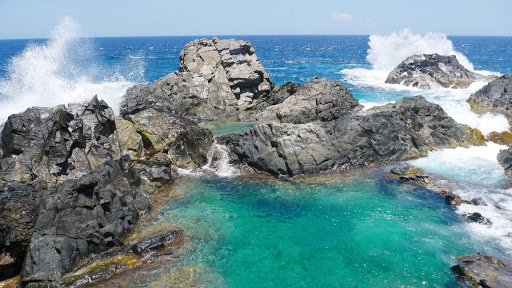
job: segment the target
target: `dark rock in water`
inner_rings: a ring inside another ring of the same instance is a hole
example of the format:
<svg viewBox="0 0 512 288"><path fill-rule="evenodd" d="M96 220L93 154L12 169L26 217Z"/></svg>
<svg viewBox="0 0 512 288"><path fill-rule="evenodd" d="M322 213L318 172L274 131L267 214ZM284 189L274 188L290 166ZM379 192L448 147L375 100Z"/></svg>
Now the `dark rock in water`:
<svg viewBox="0 0 512 288"><path fill-rule="evenodd" d="M471 145L483 145L483 141L470 129L457 123L444 112L440 106L430 103L420 96L403 99L395 103L375 109L367 114L342 118L323 126L312 124L266 124L257 126L248 131L242 133L225 135L217 138L219 143L225 145L238 156L241 161L255 168L275 175L286 174L293 176L301 174L309 174L336 168L351 168L384 161L401 161L426 155L427 151L437 148L446 148Z"/></svg>
<svg viewBox="0 0 512 288"><path fill-rule="evenodd" d="M112 161L106 162L90 173L82 176L77 180L73 179L65 181L55 189L46 191L37 205L36 222L21 274L23 283L40 283L46 281L59 281L62 275L72 270L78 261L92 254L101 252L118 245L122 245L121 236L134 224L138 217L149 209L149 199L143 192L136 188L137 182L134 171L126 165L131 160L122 158L120 162Z"/></svg>
<svg viewBox="0 0 512 288"><path fill-rule="evenodd" d="M37 179L46 182L49 187L54 187L67 179L76 179L88 173L106 161L116 158L117 144L114 113L105 102L94 97L89 103L70 104L67 108L63 105L52 108L32 107L21 113L11 115L6 122L1 134L3 159L1 165L1 180L8 182L29 182Z"/></svg>
<svg viewBox="0 0 512 288"><path fill-rule="evenodd" d="M171 245L172 241L179 237L183 235L183 230L177 229L158 236L147 239L137 243L130 248L136 254L140 256L164 249L167 245Z"/></svg>
<svg viewBox="0 0 512 288"><path fill-rule="evenodd" d="M445 201L448 205L453 206L459 206L463 202L461 198L459 196L452 193L448 193L444 195L445 199Z"/></svg>
<svg viewBox="0 0 512 288"><path fill-rule="evenodd" d="M414 55L409 57L392 71L391 71L386 80L386 83L397 84L425 89L431 89L439 87L452 88L466 88L475 81L480 80L488 78L487 77L468 70L457 61L456 56L444 56L436 54L424 54L420 55Z"/></svg>
<svg viewBox="0 0 512 288"><path fill-rule="evenodd" d="M497 157L498 161L503 168L504 168L506 175L510 178L512 178L512 146L507 149L503 150L502 150L498 153Z"/></svg>
<svg viewBox="0 0 512 288"><path fill-rule="evenodd" d="M475 254L457 257L457 265L453 266L452 269L455 273L462 277L476 287L493 288L505 288L512 287L512 267L501 260L493 256L477 253Z"/></svg>
<svg viewBox="0 0 512 288"><path fill-rule="evenodd" d="M269 97L261 100L265 103L278 103L274 105L265 107L264 111L251 116L252 120L263 121L274 120L278 119L284 123L291 123L300 124L318 121L323 121L323 122L335 120L345 116L351 115L355 110L362 108L359 103L342 83L321 78L314 77L312 80L298 87L290 83L286 84L282 87L278 87L276 92L272 92Z"/></svg>
<svg viewBox="0 0 512 288"><path fill-rule="evenodd" d="M475 198L471 200L471 203L476 206L488 206L488 205L485 201L485 200L479 197L477 198Z"/></svg>
<svg viewBox="0 0 512 288"><path fill-rule="evenodd" d="M491 224L491 221L488 219L484 217L478 212L475 212L470 214L464 215L472 222L474 222L484 224Z"/></svg>
<svg viewBox="0 0 512 288"><path fill-rule="evenodd" d="M416 167L412 166L408 164L401 164L403 165L398 165L392 168L387 176L388 179L396 179L402 182L412 183L423 186L430 183L429 176L422 173L423 171Z"/></svg>
<svg viewBox="0 0 512 288"><path fill-rule="evenodd" d="M0 197L0 256L0 274L0 280L10 278L19 274L27 251L34 228L36 212L36 204L46 188L44 183L30 182L25 184L11 183L9 186L5 197Z"/></svg>
<svg viewBox="0 0 512 288"><path fill-rule="evenodd" d="M470 96L467 101L471 106L472 110L477 113L482 114L489 112L504 114L509 120L512 118L512 74L506 74L492 81Z"/></svg>

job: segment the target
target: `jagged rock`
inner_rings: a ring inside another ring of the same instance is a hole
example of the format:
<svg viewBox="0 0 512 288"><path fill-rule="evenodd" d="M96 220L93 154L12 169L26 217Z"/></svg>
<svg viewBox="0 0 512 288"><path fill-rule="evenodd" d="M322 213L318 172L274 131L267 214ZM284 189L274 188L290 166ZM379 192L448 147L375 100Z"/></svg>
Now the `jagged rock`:
<svg viewBox="0 0 512 288"><path fill-rule="evenodd" d="M297 86L296 83L289 83L277 88L277 90L272 92L268 99L264 99L265 103L278 103L271 106L267 106L264 111L253 116L254 120L265 121L278 119L285 123L291 123L300 124L318 121L332 121L344 116L350 115L356 110L361 108L358 102L342 83L325 79L325 78L320 79L315 76L312 80L301 86ZM260 104L259 106L265 106Z"/></svg>
<svg viewBox="0 0 512 288"><path fill-rule="evenodd" d="M137 131L133 123L122 118L118 117L116 120L116 130L120 148L120 155L129 155L132 160L138 160L144 156L144 146L142 137Z"/></svg>
<svg viewBox="0 0 512 288"><path fill-rule="evenodd" d="M394 179L398 180L402 182L412 183L423 186L430 183L430 177L424 174L422 170L416 167L412 166L408 164L402 164L396 166L392 168L386 178L390 179Z"/></svg>
<svg viewBox="0 0 512 288"><path fill-rule="evenodd" d="M502 150L498 153L497 157L498 161L505 171L505 173L508 177L512 178L512 146L507 149L503 150Z"/></svg>
<svg viewBox="0 0 512 288"><path fill-rule="evenodd" d="M132 115L126 115L125 119L132 123L137 134L141 135L144 146L144 153L147 159L158 160L170 160L174 165L185 168L191 168L203 166L207 161L207 154L213 142L213 136L210 130L198 127L195 122L185 118L172 116L149 108Z"/></svg>
<svg viewBox="0 0 512 288"><path fill-rule="evenodd" d="M491 221L483 216L478 212L473 212L475 213L467 214L463 215L468 218L471 222L475 222L477 223L490 225L491 223L492 225Z"/></svg>
<svg viewBox="0 0 512 288"><path fill-rule="evenodd" d="M176 170L172 168L172 163L169 161L158 161L144 160L141 160L134 162L133 167L137 172L142 181L141 187L149 194L153 194L156 190L158 188L171 184L177 178L179 174Z"/></svg>
<svg viewBox="0 0 512 288"><path fill-rule="evenodd" d="M70 104L67 108L63 105L52 108L32 107L21 113L11 115L6 122L1 134L3 154L1 177L4 182L28 182L36 179L44 181L50 186L54 187L66 179L76 179L88 173L106 161L118 158L118 142L116 138L114 113L105 102L94 97L91 101L77 104Z"/></svg>
<svg viewBox="0 0 512 288"><path fill-rule="evenodd" d="M506 74L492 81L470 96L467 101L471 106L472 110L477 113L482 114L489 112L504 114L508 119L512 119L512 74Z"/></svg>
<svg viewBox="0 0 512 288"><path fill-rule="evenodd" d="M512 287L512 267L496 257L489 255L483 255L479 253L457 257L457 265L453 266L452 270L460 276L464 278L468 284L474 287L493 288L501 288Z"/></svg>
<svg viewBox="0 0 512 288"><path fill-rule="evenodd" d="M36 222L29 249L26 256L21 276L24 283L32 283L36 286L49 282L59 281L62 275L72 270L78 261L92 254L101 252L118 245L122 245L121 236L134 224L138 217L149 209L149 199L143 192L136 188L137 182L136 174L129 166L130 160L128 156L124 156L118 161L107 161L90 173L76 179L67 180L55 189L45 192L37 206Z"/></svg>
<svg viewBox="0 0 512 288"><path fill-rule="evenodd" d="M225 135L217 138L220 144L224 144L238 156L240 160L255 168L275 175L286 174L290 175L309 174L336 168L342 169L361 166L376 162L405 160L423 156L431 149L475 145L484 145L482 139L475 139L475 134L456 122L445 113L440 106L426 101L421 95L403 99L393 104L387 105L363 115L341 118L322 127L314 124L266 124L257 126L248 131L242 133Z"/></svg>
<svg viewBox="0 0 512 288"><path fill-rule="evenodd" d="M476 206L488 206L488 205L485 200L479 197L478 198L474 198L471 200L471 204L475 205Z"/></svg>
<svg viewBox="0 0 512 288"><path fill-rule="evenodd" d="M390 72L385 82L392 84L398 84L425 89L430 89L442 87L449 88L466 88L472 83L478 80L487 79L484 76L468 70L457 61L456 56L444 56L436 54L423 54L421 55L414 55L409 57Z"/></svg>
<svg viewBox="0 0 512 288"><path fill-rule="evenodd" d="M36 204L46 188L44 182L30 182L25 184L15 183L11 183L5 192L0 193L0 280L10 278L19 274L31 237L34 228L36 211Z"/></svg>
<svg viewBox="0 0 512 288"><path fill-rule="evenodd" d="M183 230L179 229L176 229L160 235L144 240L133 245L131 249L134 253L140 256L161 250L165 249L167 245L172 245L172 242L177 238L183 236Z"/></svg>

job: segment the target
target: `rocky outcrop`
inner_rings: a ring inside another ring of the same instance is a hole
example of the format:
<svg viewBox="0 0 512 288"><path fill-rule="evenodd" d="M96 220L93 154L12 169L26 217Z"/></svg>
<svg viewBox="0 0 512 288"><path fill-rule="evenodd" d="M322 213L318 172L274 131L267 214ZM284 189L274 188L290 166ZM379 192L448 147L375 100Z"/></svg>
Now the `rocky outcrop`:
<svg viewBox="0 0 512 288"><path fill-rule="evenodd" d="M260 121L279 120L284 123L291 123L300 124L318 121L325 122L335 120L341 117L350 115L356 110L362 108L359 103L342 83L322 78L314 77L312 80L302 85L290 82L282 86L277 87L267 98L262 98L257 105L254 110L259 109L264 110L251 116L252 120Z"/></svg>
<svg viewBox="0 0 512 288"><path fill-rule="evenodd" d="M505 173L508 177L512 178L512 146L507 149L503 150L499 152L497 157L498 161L505 171Z"/></svg>
<svg viewBox="0 0 512 288"><path fill-rule="evenodd" d="M454 55L448 56L444 56L436 54L423 54L421 55L414 55L409 57L390 72L385 82L392 84L399 84L407 86L416 87L422 89L430 89L442 87L447 88L466 88L472 83L478 80L486 79L486 77L477 73L470 71L459 63Z"/></svg>
<svg viewBox="0 0 512 288"><path fill-rule="evenodd" d="M475 254L457 257L457 264L451 268L453 271L463 278L464 282L470 287L499 288L512 287L512 267L501 260L493 256L477 253Z"/></svg>
<svg viewBox="0 0 512 288"><path fill-rule="evenodd" d="M492 81L470 96L467 101L471 106L472 110L477 113L482 114L489 112L503 114L510 120L512 117L512 74L506 74Z"/></svg>
<svg viewBox="0 0 512 288"><path fill-rule="evenodd" d="M202 39L188 43L180 54L180 72L172 73L148 85L137 85L127 91L121 106L121 115L134 114L145 109L151 108L159 112L188 117L198 122L204 122L238 116L239 112L250 108L256 99L268 96L273 86L261 63L260 63L250 42L232 40L220 40L215 38L211 40Z"/></svg>
<svg viewBox="0 0 512 288"><path fill-rule="evenodd" d="M22 270L22 282L40 285L47 281L59 281L62 275L72 270L78 261L92 254L101 252L115 246L122 245L122 236L140 216L149 209L149 198L137 188L137 179L136 174L130 166L130 160L127 156L118 161L107 161L90 173L82 176L78 180L72 179L66 181L56 188L44 192L38 204L34 229Z"/></svg>
<svg viewBox="0 0 512 288"><path fill-rule="evenodd" d="M27 182L38 180L46 182L49 187L54 187L68 179L76 179L88 173L106 161L119 158L115 128L115 121L114 112L105 102L94 97L90 102L71 104L67 107L62 105L51 108L32 107L21 113L12 115L7 120L1 133L3 158L1 164L1 180L7 182Z"/></svg>
<svg viewBox="0 0 512 288"><path fill-rule="evenodd" d="M457 123L444 112L440 106L426 101L422 95L403 99L395 103L374 109L366 114L341 118L321 126L313 124L266 124L257 126L246 132L218 137L218 142L227 146L243 162L259 170L268 172L274 175L290 175L309 174L336 168L346 169L384 161L399 161L424 156L431 149L484 144L483 137L474 131Z"/></svg>

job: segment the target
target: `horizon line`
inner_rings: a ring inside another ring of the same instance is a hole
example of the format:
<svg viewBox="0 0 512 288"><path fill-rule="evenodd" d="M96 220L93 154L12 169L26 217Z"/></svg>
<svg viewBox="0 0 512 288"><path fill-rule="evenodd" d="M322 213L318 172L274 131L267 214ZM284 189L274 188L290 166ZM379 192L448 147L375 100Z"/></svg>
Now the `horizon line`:
<svg viewBox="0 0 512 288"><path fill-rule="evenodd" d="M215 35L144 35L122 36L90 36L76 37L79 38L148 38L152 37L156 38L175 37L197 37L208 38L221 37L254 36L307 36L359 36L368 37L372 35L385 35L383 34L219 34ZM448 37L491 37L512 38L512 35L452 35L444 34ZM44 40L51 39L51 37L27 37L25 38L0 38L0 41L5 40Z"/></svg>

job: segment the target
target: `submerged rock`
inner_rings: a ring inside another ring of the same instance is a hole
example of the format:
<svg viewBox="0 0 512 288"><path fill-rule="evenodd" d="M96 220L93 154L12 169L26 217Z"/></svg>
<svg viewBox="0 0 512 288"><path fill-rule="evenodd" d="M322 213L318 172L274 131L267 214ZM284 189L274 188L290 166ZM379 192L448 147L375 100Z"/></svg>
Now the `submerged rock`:
<svg viewBox="0 0 512 288"><path fill-rule="evenodd" d="M183 236L183 230L179 229L176 229L160 235L144 240L133 245L131 249L134 253L140 256L165 249L166 247L170 245L179 237Z"/></svg>
<svg viewBox="0 0 512 288"><path fill-rule="evenodd" d="M312 124L266 124L257 126L248 131L242 133L225 135L218 138L219 143L224 144L243 162L259 170L268 172L274 175L290 175L309 174L336 168L346 169L384 161L397 161L410 159L426 155L427 151L437 148L446 148L473 145L483 145L483 141L472 130L457 123L445 113L441 107L427 101L421 95L403 99L395 103L375 109L366 115L357 115L338 119L323 126Z"/></svg>
<svg viewBox="0 0 512 288"><path fill-rule="evenodd" d="M457 265L453 266L452 270L467 281L474 285L473 287L498 288L512 287L512 267L501 260L493 256L477 253L475 254L457 257Z"/></svg>
<svg viewBox="0 0 512 288"><path fill-rule="evenodd" d="M386 178L390 179L394 179L398 180L402 182L411 183L423 186L430 183L430 178L428 175L424 174L422 170L416 167L412 166L408 164L404 164L393 167L389 173Z"/></svg>
<svg viewBox="0 0 512 288"><path fill-rule="evenodd" d="M512 118L512 74L506 74L492 81L470 96L467 101L471 105L471 109L475 112L481 114L487 113L488 112L504 114L509 120Z"/></svg>
<svg viewBox="0 0 512 288"><path fill-rule="evenodd" d="M416 87L422 89L431 89L440 87L449 88L466 88L472 83L478 80L486 79L486 77L471 71L467 69L459 63L454 55L448 56L444 56L436 54L423 54L421 55L414 55L409 57L390 72L385 82L392 84L399 84L407 86Z"/></svg>

